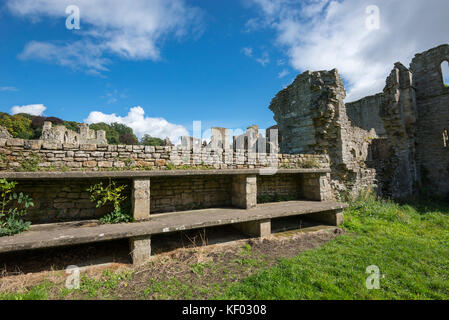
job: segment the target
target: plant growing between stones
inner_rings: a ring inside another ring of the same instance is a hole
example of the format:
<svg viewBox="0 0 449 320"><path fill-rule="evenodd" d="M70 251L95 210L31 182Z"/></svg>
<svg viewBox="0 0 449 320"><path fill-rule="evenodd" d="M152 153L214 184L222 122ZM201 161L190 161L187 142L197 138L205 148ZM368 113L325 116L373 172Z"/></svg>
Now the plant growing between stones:
<svg viewBox="0 0 449 320"><path fill-rule="evenodd" d="M13 192L17 184L16 182L9 182L5 179L0 179L0 194L1 198L0 223L0 236L12 235L20 233L29 229L31 222L25 222L20 218L27 214L27 210L34 205L32 198L20 192L20 193Z"/></svg>
<svg viewBox="0 0 449 320"><path fill-rule="evenodd" d="M126 222L131 222L132 218L128 211L122 207L122 203L126 200L126 196L122 195L122 193L127 186L123 185L117 186L114 181L109 181L109 185L105 186L104 187L103 182L101 182L90 187L86 190L90 193L90 200L95 203L97 208L102 207L109 204L113 205L114 210L106 215L100 219L100 222L104 224L112 224Z"/></svg>
<svg viewBox="0 0 449 320"><path fill-rule="evenodd" d="M42 159L35 153L30 153L27 157L23 156L23 160L21 161L20 166L18 169L18 171L30 172L34 172L39 170L39 164L41 163Z"/></svg>

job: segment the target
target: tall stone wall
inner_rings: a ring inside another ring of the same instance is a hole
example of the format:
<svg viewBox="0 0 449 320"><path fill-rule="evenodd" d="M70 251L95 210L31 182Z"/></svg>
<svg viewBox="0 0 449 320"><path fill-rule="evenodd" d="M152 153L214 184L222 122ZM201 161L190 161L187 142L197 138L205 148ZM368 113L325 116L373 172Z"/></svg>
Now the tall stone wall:
<svg viewBox="0 0 449 320"><path fill-rule="evenodd" d="M346 103L347 114L353 125L368 131L374 129L378 137L382 137L386 136L386 133L383 122L380 116L380 111L383 99L383 93L378 94L366 97L354 102Z"/></svg>
<svg viewBox="0 0 449 320"><path fill-rule="evenodd" d="M444 86L441 65L442 61L449 61L449 45L446 44L416 55L412 61L410 69L413 74L413 84L416 89L416 94L418 115L416 125L416 160L421 172L421 180L423 188L433 194L445 197L449 196L449 148L444 144L443 135L445 131L449 130L449 88Z"/></svg>
<svg viewBox="0 0 449 320"><path fill-rule="evenodd" d="M369 131L353 126L347 115L344 100L346 94L342 80L336 69L329 71L311 72L307 71L297 77L292 84L277 94L271 103L269 108L274 112L274 118L282 136L280 146L281 153L296 153L325 154L329 156L332 170L331 179L331 184L335 192L340 194L347 193L354 196L362 189L369 188L374 185L374 171L365 167L364 162L368 155L369 142L377 136L374 130Z"/></svg>
<svg viewBox="0 0 449 320"><path fill-rule="evenodd" d="M384 170L382 175L378 175L381 180L390 180L389 187L382 190L383 195L395 198L401 198L413 194L416 185L419 181L419 174L415 160L415 133L416 114L417 110L415 90L412 83L412 73L400 63L396 63L394 68L386 80L386 85L383 91L383 97L381 106L380 115L383 121L391 152L388 162L383 162L382 167L378 166L378 170Z"/></svg>

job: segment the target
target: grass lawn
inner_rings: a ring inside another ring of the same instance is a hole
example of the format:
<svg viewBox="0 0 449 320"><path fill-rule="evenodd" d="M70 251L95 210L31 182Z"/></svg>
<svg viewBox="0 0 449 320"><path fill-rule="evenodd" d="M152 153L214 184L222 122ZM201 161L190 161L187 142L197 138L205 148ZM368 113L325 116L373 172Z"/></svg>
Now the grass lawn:
<svg viewBox="0 0 449 320"><path fill-rule="evenodd" d="M157 298L218 299L449 299L449 204L429 201L402 205L387 201L379 201L369 198L352 203L345 213L345 234L318 247L293 257L269 262L263 255L258 255L247 245L227 264L219 264L214 262L187 264L188 272L183 273L177 269L167 269L175 275L180 274L184 276L168 276L166 281L154 278L154 274L143 277L144 273L129 271L117 273L107 270L99 280L83 276L81 280L81 288L74 293L65 288L64 284L45 281L20 292L0 292L0 299L96 299L118 299L122 298L135 299ZM372 265L378 266L381 274L379 289L368 290L365 285L367 277L366 268ZM162 267L169 262L162 262L158 268Z"/></svg>
<svg viewBox="0 0 449 320"><path fill-rule="evenodd" d="M343 226L349 233L317 249L303 253L294 258L284 260L276 266L252 276L235 285L231 286L221 298L230 299L449 299L449 204L422 202L411 205L401 205L388 201L376 201L370 198L364 201L353 202L345 214L346 221ZM379 266L381 276L379 289L368 290L365 283L368 276L365 269L371 265Z"/></svg>

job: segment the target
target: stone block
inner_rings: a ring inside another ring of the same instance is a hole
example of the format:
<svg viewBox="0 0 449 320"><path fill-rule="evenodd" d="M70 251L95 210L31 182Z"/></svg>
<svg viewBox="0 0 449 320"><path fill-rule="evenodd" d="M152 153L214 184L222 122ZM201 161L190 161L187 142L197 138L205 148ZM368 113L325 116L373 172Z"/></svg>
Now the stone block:
<svg viewBox="0 0 449 320"><path fill-rule="evenodd" d="M24 148L26 149L33 150L37 150L41 149L43 142L42 140L25 140L24 144Z"/></svg>
<svg viewBox="0 0 449 320"><path fill-rule="evenodd" d="M134 220L142 220L150 218L150 178L139 178L133 180L132 201L132 211Z"/></svg>
<svg viewBox="0 0 449 320"><path fill-rule="evenodd" d="M329 211L310 214L307 216L316 221L322 222L329 225L338 226L343 223L344 219L344 215L342 211L343 210L337 210L335 211Z"/></svg>
<svg viewBox="0 0 449 320"><path fill-rule="evenodd" d="M58 150L62 149L62 144L58 143L50 142L43 142L42 147L42 149L49 150Z"/></svg>
<svg viewBox="0 0 449 320"><path fill-rule="evenodd" d="M80 146L80 150L87 151L95 151L97 147L97 145L95 144L81 144Z"/></svg>
<svg viewBox="0 0 449 320"><path fill-rule="evenodd" d="M237 175L233 176L232 187L232 205L240 208L247 209L257 206L257 177L254 175L250 176L244 175Z"/></svg>
<svg viewBox="0 0 449 320"><path fill-rule="evenodd" d="M142 236L140 237L136 237L130 238L130 252L132 259L133 265L137 267L143 265L149 261L151 257L151 236Z"/></svg>
<svg viewBox="0 0 449 320"><path fill-rule="evenodd" d="M266 237L270 235L271 235L271 220L269 219L265 219L263 220L257 221L253 221L235 224L234 227L244 233L250 236L261 237Z"/></svg>
<svg viewBox="0 0 449 320"><path fill-rule="evenodd" d="M85 167L92 168L97 166L97 162L93 160L89 160L91 161L84 161L83 163L83 167Z"/></svg>
<svg viewBox="0 0 449 320"><path fill-rule="evenodd" d="M20 147L24 146L24 139L14 138L10 138L12 139L7 139L6 144L7 146L16 147Z"/></svg>

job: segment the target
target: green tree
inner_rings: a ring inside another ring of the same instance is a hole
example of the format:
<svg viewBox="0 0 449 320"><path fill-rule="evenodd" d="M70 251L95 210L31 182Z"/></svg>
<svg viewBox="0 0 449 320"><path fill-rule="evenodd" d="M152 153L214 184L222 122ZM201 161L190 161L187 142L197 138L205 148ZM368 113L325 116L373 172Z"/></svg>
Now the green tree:
<svg viewBox="0 0 449 320"><path fill-rule="evenodd" d="M138 139L134 134L132 128L129 127L123 124L116 123L112 123L111 125L101 122L102 123L91 124L89 128L96 130L96 131L100 130L104 130L106 133L106 138L109 144L114 144L116 145L121 143L130 144L138 144ZM122 137L122 139L119 138Z"/></svg>
<svg viewBox="0 0 449 320"><path fill-rule="evenodd" d="M162 139L156 137L152 137L148 134L145 134L141 139L140 143L143 145L148 146L161 146L163 141Z"/></svg>
<svg viewBox="0 0 449 320"><path fill-rule="evenodd" d="M92 124L89 127L94 130L98 131L99 130L104 130L106 133L106 137L108 144L112 144L116 145L119 144L119 135L117 131L115 130L109 125L103 122L100 123Z"/></svg>
<svg viewBox="0 0 449 320"><path fill-rule="evenodd" d="M66 128L73 131L78 132L79 128L79 123L74 121L64 121L64 124Z"/></svg>
<svg viewBox="0 0 449 320"><path fill-rule="evenodd" d="M18 114L11 116L7 114L3 114L0 119L0 124L7 129L14 138L30 139L34 138L34 131L31 127L31 116L26 114Z"/></svg>

